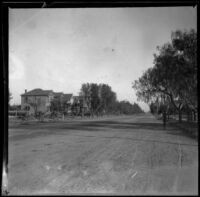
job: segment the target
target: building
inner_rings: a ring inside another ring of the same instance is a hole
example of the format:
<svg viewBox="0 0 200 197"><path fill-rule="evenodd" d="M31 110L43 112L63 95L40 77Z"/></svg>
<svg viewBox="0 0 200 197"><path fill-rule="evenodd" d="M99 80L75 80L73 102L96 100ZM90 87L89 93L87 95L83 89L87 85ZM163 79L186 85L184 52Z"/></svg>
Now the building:
<svg viewBox="0 0 200 197"><path fill-rule="evenodd" d="M71 107L74 101L73 94L61 94L60 97L60 102L62 106L64 112L66 113L70 113L71 111Z"/></svg>
<svg viewBox="0 0 200 197"><path fill-rule="evenodd" d="M88 112L90 108L89 104L87 103L87 99L83 96L73 96L73 101L72 110L74 114L82 114L82 115Z"/></svg>
<svg viewBox="0 0 200 197"><path fill-rule="evenodd" d="M53 90L43 90L38 88L27 92L27 90L26 89L24 94L21 94L21 109L29 111L29 114L34 114L38 112L47 113L45 112L50 112L51 108L51 102L55 99L59 100L62 105L62 107L66 107L68 108L73 102L73 98L72 94L65 94L61 92L53 92Z"/></svg>
<svg viewBox="0 0 200 197"><path fill-rule="evenodd" d="M65 111L67 112L72 104L73 104L74 100L73 95L71 94L65 94L61 92L55 92L53 93L54 95L54 99L58 101L60 103L60 107Z"/></svg>

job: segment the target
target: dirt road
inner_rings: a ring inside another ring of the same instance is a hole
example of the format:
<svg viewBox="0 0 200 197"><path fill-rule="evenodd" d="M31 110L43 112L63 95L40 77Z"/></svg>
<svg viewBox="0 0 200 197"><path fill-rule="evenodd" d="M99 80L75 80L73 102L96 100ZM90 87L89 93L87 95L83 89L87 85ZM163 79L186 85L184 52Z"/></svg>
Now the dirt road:
<svg viewBox="0 0 200 197"><path fill-rule="evenodd" d="M61 194L82 193L86 194L90 193L123 194L166 194L170 195L179 194L197 194L198 190L198 142L194 140L182 135L180 131L176 129L168 127L164 130L161 121L157 120L150 114L145 115L106 117L99 119L69 120L64 122L50 123L29 123L13 126L9 128L9 165L8 188L9 194Z"/></svg>

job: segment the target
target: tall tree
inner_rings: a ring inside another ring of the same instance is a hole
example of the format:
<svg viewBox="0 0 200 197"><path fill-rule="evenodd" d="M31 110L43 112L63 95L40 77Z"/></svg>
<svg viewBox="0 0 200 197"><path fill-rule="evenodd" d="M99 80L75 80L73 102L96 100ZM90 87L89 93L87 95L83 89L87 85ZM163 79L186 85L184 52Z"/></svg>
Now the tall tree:
<svg viewBox="0 0 200 197"><path fill-rule="evenodd" d="M157 47L158 54L154 54L154 67L149 69L137 80L133 83L133 87L137 92L138 99L144 100L145 102L149 103L159 97L163 97L164 94L167 98L166 100L170 99L170 101L173 105L175 109L179 112L179 121L181 121L181 114L183 106L189 103L189 102L194 104L194 109L196 109L197 98L197 94L196 89L197 89L196 64L196 44L196 40L195 33L192 29L190 32L184 32L178 31L172 33L172 43L167 43L160 47ZM166 102L167 106L170 102ZM191 97L188 95L193 95Z"/></svg>
<svg viewBox="0 0 200 197"><path fill-rule="evenodd" d="M177 51L176 55L179 60L180 63L185 70L185 75L183 75L182 80L181 78L182 84L182 85L180 89L180 93L183 99L184 99L184 103L187 107L187 108L191 110L195 113L197 113L197 35L196 31L192 29L193 30L183 32L179 30L176 31L172 33L172 42L174 47Z"/></svg>
<svg viewBox="0 0 200 197"><path fill-rule="evenodd" d="M87 102L88 106L90 106L90 108L91 112L95 113L99 113L103 112L103 111L107 113L113 111L114 111L114 105L116 101L116 93L112 91L111 87L109 85L105 84L86 83L84 84L82 84L80 95L84 97Z"/></svg>
<svg viewBox="0 0 200 197"><path fill-rule="evenodd" d="M80 97L81 95L84 99L84 100L89 108L90 110L91 106L91 87L89 83L86 83L82 84L80 92Z"/></svg>
<svg viewBox="0 0 200 197"><path fill-rule="evenodd" d="M93 113L96 113L100 104L99 90L99 86L96 84L92 83L90 84L91 98L91 108Z"/></svg>
<svg viewBox="0 0 200 197"><path fill-rule="evenodd" d="M101 110L104 110L106 113L110 111L109 110L113 104L116 100L116 95L112 90L110 86L106 84L100 84L100 98L101 106Z"/></svg>

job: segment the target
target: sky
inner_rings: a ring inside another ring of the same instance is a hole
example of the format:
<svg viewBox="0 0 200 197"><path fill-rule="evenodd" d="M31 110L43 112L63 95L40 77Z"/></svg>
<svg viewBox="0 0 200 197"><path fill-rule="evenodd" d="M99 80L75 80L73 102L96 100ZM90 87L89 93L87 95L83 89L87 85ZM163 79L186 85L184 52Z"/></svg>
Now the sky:
<svg viewBox="0 0 200 197"><path fill-rule="evenodd" d="M138 101L132 83L140 77L146 69L153 66L153 55L156 51L156 46L160 46L171 40L171 32L178 29L183 30L197 29L197 9L192 7L158 7L140 8L128 7L126 8L61 8L9 9L9 89L13 97L11 104L20 104L21 100L21 94L27 89L28 91L37 88L58 92L79 94L82 83L104 83L110 85L116 94L119 101L126 100L132 103L137 102L145 112L150 109L147 104Z"/></svg>

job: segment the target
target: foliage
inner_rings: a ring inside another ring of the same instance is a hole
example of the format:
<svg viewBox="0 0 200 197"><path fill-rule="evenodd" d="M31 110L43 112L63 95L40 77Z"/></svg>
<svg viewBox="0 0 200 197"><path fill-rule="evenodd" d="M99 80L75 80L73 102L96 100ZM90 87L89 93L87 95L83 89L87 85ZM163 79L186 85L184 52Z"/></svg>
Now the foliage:
<svg viewBox="0 0 200 197"><path fill-rule="evenodd" d="M116 101L116 93L112 91L111 87L109 85L105 84L100 84L100 95L101 107L100 109L101 111L105 111L107 113L111 111L112 111L113 106Z"/></svg>
<svg viewBox="0 0 200 197"><path fill-rule="evenodd" d="M55 112L63 111L62 110L62 104L60 99L58 98L54 98L51 102L50 107L50 111Z"/></svg>
<svg viewBox="0 0 200 197"><path fill-rule="evenodd" d="M127 101L117 101L117 97L115 92L113 92L111 87L109 85L105 84L85 83L86 84L82 84L80 95L87 99L88 106L90 106L90 112L93 114L130 114L139 113L143 112L139 106L138 104L134 103L133 105L131 104Z"/></svg>
<svg viewBox="0 0 200 197"><path fill-rule="evenodd" d="M91 101L91 110L94 112L97 110L99 105L100 105L99 90L99 86L97 84L91 83L90 86L91 95L90 93Z"/></svg>
<svg viewBox="0 0 200 197"><path fill-rule="evenodd" d="M183 99L184 97L184 103L190 108L197 111L197 36L196 31L192 30L189 32L183 32L179 31L173 32L172 37L172 42L175 49L179 52L177 56L181 65L184 72L184 74L181 79L182 82L180 90L180 94Z"/></svg>
<svg viewBox="0 0 200 197"><path fill-rule="evenodd" d="M86 84L82 84L80 95L84 97L88 106L89 106L91 112L94 113L100 113L104 111L108 111L107 112L111 109L113 104L116 100L116 94L112 91L111 87L106 84L84 83Z"/></svg>
<svg viewBox="0 0 200 197"><path fill-rule="evenodd" d="M91 88L89 83L84 83L86 84L82 84L81 91L80 92L80 96L83 96L84 100L85 100L86 104L90 109L91 105L90 107L91 103L91 92L90 88Z"/></svg>
<svg viewBox="0 0 200 197"><path fill-rule="evenodd" d="M160 47L157 46L158 54L154 54L154 67L147 69L139 79L134 81L133 87L136 91L136 94L139 100L142 100L149 104L155 101L160 98L160 102L168 106L172 104L175 109L180 113L184 105L186 105L190 108L197 110L197 77L196 48L197 48L196 31L192 30L188 32L175 31L177 32L172 32L172 43L167 43Z"/></svg>
<svg viewBox="0 0 200 197"><path fill-rule="evenodd" d="M132 114L139 113L143 113L143 111L139 106L139 105L135 103L133 104L129 103L131 102L126 101L122 101L118 103L120 104L118 105L120 113L123 114Z"/></svg>

